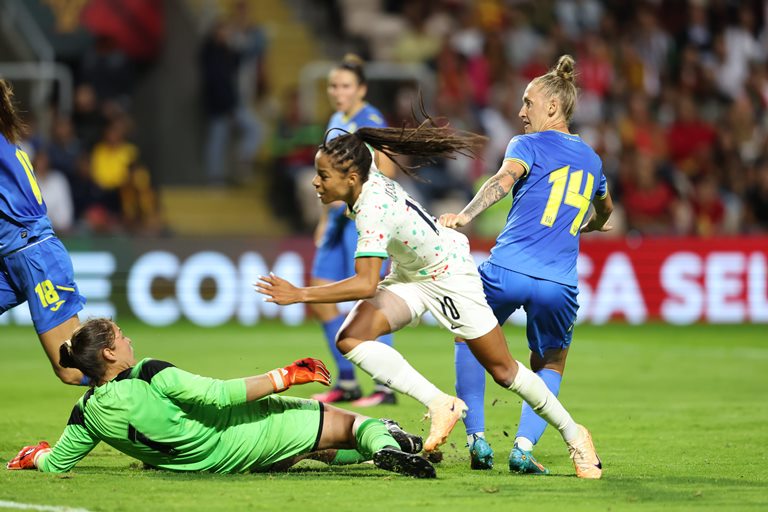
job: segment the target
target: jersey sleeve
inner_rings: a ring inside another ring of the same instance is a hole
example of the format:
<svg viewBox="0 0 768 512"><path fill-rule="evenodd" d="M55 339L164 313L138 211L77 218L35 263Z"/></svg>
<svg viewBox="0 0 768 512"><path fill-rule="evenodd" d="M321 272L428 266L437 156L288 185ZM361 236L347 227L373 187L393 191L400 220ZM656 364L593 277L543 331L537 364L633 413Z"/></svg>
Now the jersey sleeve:
<svg viewBox="0 0 768 512"><path fill-rule="evenodd" d="M599 199L606 199L608 192L607 185L607 181L605 175L601 173L599 184L595 194L595 197Z"/></svg>
<svg viewBox="0 0 768 512"><path fill-rule="evenodd" d="M172 399L180 402L214 406L221 409L246 402L246 387L244 379L219 380L205 377L181 370L169 364L167 367L153 375L150 384L162 394Z"/></svg>
<svg viewBox="0 0 768 512"><path fill-rule="evenodd" d="M525 176L527 176L534 164L534 152L530 140L523 136L516 136L511 139L505 152L504 161L514 161L520 163L525 169Z"/></svg>
<svg viewBox="0 0 768 512"><path fill-rule="evenodd" d="M356 215L355 221L358 234L358 240L354 258L367 257L375 257L388 258L387 246L391 236L385 219L385 215L376 215L376 212L381 212L381 208L369 207L359 211Z"/></svg>
<svg viewBox="0 0 768 512"><path fill-rule="evenodd" d="M85 427L81 404L77 403L74 408L64 431L50 453L41 456L38 462L38 470L45 472L62 473L70 470L91 451L98 444L99 439L90 434Z"/></svg>

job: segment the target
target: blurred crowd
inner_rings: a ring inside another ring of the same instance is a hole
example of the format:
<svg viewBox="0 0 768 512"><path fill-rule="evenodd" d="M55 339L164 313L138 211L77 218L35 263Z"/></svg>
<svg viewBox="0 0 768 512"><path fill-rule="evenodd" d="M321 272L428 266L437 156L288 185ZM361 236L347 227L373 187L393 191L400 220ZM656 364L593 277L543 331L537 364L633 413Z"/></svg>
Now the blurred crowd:
<svg viewBox="0 0 768 512"><path fill-rule="evenodd" d="M150 171L143 161L139 149L130 139L135 126L130 114L137 74L135 64L109 37L98 37L76 66L77 85L74 92L73 110L70 115L54 108L49 130L43 130L37 119L26 119L27 134L22 146L31 159L54 229L61 235L74 234L98 234L105 235L123 233L158 235L166 232L158 197Z"/></svg>
<svg viewBox="0 0 768 512"><path fill-rule="evenodd" d="M430 182L414 186L433 210L450 209L470 197L484 179L498 167L509 139L523 130L517 116L524 87L533 78L546 72L564 52L575 56L580 98L571 128L596 149L603 159L604 170L618 207L614 217L615 233L711 236L721 234L768 232L768 29L765 22L768 1L662 0L627 2L616 0L560 0L538 1L506 0L386 0L379 2L328 0L324 4L339 15L348 36L368 58L425 64L436 73L437 91L432 111L448 119L454 126L487 134L489 141L482 163L457 162L424 172ZM395 105L405 105L385 113L395 126L409 116L415 91L403 88ZM479 234L493 236L504 222L508 204L488 215L478 227ZM354 21L365 18L367 30L356 30Z"/></svg>

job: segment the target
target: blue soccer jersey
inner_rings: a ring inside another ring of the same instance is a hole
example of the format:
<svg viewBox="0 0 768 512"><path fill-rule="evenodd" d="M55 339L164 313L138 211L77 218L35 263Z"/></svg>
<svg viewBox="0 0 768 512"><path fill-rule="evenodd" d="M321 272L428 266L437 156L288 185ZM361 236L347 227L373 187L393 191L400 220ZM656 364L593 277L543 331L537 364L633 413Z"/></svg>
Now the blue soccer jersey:
<svg viewBox="0 0 768 512"><path fill-rule="evenodd" d="M367 103L356 113L350 117L345 116L342 112L337 112L333 114L328 123L327 130L333 130L327 136L329 140L344 134L344 131L354 133L358 128L369 127L386 127L386 124L380 111L375 107Z"/></svg>
<svg viewBox="0 0 768 512"><path fill-rule="evenodd" d="M513 203L504 228L498 237L489 261L498 266L531 276L573 286L577 285L577 262L580 228L595 195L603 199L607 194L606 181L602 171L602 162L594 150L577 136L557 131L546 131L512 137L505 154L505 159L519 162L527 172L515 185L513 191Z"/></svg>
<svg viewBox="0 0 768 512"><path fill-rule="evenodd" d="M35 177L30 160L26 153L0 134L0 257L11 253L27 244L30 237L38 237L54 233L47 217L47 209Z"/></svg>

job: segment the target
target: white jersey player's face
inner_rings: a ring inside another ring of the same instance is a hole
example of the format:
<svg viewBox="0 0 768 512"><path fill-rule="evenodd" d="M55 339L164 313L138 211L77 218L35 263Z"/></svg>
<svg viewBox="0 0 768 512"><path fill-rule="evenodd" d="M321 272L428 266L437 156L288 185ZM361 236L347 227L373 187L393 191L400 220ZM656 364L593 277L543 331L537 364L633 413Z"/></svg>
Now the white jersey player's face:
<svg viewBox="0 0 768 512"><path fill-rule="evenodd" d="M334 168L332 161L323 151L317 151L315 158L316 175L312 182L318 197L323 204L329 204L336 201L343 201L349 205L353 205L356 201L360 194L362 187L359 175L352 169L346 173Z"/></svg>

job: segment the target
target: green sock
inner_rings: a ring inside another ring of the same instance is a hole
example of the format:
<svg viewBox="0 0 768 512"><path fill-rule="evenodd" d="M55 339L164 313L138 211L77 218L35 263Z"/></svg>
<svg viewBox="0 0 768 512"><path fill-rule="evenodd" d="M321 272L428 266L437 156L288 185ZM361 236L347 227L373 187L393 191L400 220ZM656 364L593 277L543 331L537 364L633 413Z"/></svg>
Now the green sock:
<svg viewBox="0 0 768 512"><path fill-rule="evenodd" d="M361 424L356 433L356 438L358 447L358 451L368 459L372 458L374 453L388 446L391 446L399 449L399 445L389 433L386 427L380 420L374 419L368 419Z"/></svg>
<svg viewBox="0 0 768 512"><path fill-rule="evenodd" d="M339 449L333 459L330 463L330 465L342 465L357 464L365 461L371 459L364 456L357 450L343 449Z"/></svg>

